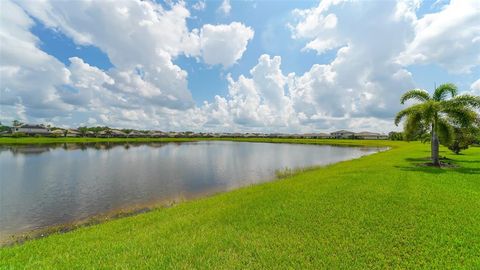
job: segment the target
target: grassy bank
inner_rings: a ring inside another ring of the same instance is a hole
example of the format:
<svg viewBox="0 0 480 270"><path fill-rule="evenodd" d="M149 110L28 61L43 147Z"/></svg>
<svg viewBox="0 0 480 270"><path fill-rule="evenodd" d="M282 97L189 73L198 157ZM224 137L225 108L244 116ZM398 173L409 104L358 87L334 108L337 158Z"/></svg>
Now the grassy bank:
<svg viewBox="0 0 480 270"><path fill-rule="evenodd" d="M440 154L450 159L458 168L441 169L418 166L429 155L428 146L420 143L362 141L300 140L304 143L332 143L350 145L371 145L392 146L389 151L300 173L280 180L181 204L177 206L158 210L36 240L17 246L0 249L0 268L113 268L276 268L449 268L480 269L480 148L472 148L457 156L445 151ZM296 140L273 139L256 141L291 142Z"/></svg>

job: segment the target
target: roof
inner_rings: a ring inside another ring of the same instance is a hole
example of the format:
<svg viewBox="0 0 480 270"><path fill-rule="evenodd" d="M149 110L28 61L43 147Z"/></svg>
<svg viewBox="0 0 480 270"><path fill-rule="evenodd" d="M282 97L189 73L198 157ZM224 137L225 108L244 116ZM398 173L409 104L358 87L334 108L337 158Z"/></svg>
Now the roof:
<svg viewBox="0 0 480 270"><path fill-rule="evenodd" d="M383 134L373 132L363 131L362 132L356 133L355 134L355 135L360 136L380 136Z"/></svg>
<svg viewBox="0 0 480 270"><path fill-rule="evenodd" d="M67 132L71 134L79 134L80 132L78 130L72 129L68 129Z"/></svg>
<svg viewBox="0 0 480 270"><path fill-rule="evenodd" d="M64 134L64 130L60 129L58 129L53 131L50 133L57 134Z"/></svg>
<svg viewBox="0 0 480 270"><path fill-rule="evenodd" d="M128 133L129 136L134 135L141 135L141 136L145 135L145 134L138 131L130 131L132 132Z"/></svg>
<svg viewBox="0 0 480 270"><path fill-rule="evenodd" d="M330 136L329 134L323 133L307 133L303 134L303 136Z"/></svg>
<svg viewBox="0 0 480 270"><path fill-rule="evenodd" d="M350 133L354 134L354 132L345 130L341 130L333 132L332 131L332 135L334 133Z"/></svg>
<svg viewBox="0 0 480 270"><path fill-rule="evenodd" d="M119 130L112 130L114 129L110 130L111 132L111 134L120 135L125 135L125 133Z"/></svg>
<svg viewBox="0 0 480 270"><path fill-rule="evenodd" d="M21 128L30 128L43 129L47 129L46 127L42 125L30 124L24 124L18 127Z"/></svg>

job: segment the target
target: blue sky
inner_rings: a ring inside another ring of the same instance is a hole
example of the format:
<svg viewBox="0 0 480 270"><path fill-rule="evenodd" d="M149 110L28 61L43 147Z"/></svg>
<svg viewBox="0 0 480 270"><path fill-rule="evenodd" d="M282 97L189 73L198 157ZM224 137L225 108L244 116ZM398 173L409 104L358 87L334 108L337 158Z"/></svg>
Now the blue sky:
<svg viewBox="0 0 480 270"><path fill-rule="evenodd" d="M302 52L301 50L304 45L303 41L290 39L291 33L286 24L292 20L291 11L296 8L308 8L314 6L319 1L231 1L232 11L227 17L217 11L222 1L207 1L205 10L198 11L192 8L192 18L187 20L187 24L190 29L199 28L204 24L221 24L233 21L241 21L246 25L253 27L256 33L255 37L251 40L242 58L233 66L227 69L219 65L213 66L200 62L195 59L181 55L176 58L174 62L189 73L189 85L196 103L200 105L205 101L212 101L215 95L227 95L227 82L225 78L227 73L231 73L233 77L237 77L241 74L246 74L256 63L261 54L282 55L283 70L287 73L294 72L300 74L306 72L314 63L329 63L335 56L335 50L323 55L317 55L314 51ZM97 47L77 45L72 39L62 33L46 27L40 21L36 20L32 31L40 40L41 49L68 65L70 57L80 57L87 63L106 71L113 66L109 59L107 54ZM161 5L169 7L164 1L158 1ZM196 3L192 1L187 3L190 7ZM285 44L282 40L289 40Z"/></svg>
<svg viewBox="0 0 480 270"><path fill-rule="evenodd" d="M291 40L291 32L287 25L293 19L291 13L292 9L303 9L310 8L316 5L319 1L270 1L231 1L232 11L230 15L226 16L218 12L218 8L222 1L207 1L205 10L199 10L192 9L192 18L187 20L187 24L190 29L199 28L204 24L219 24L240 21L254 28L256 33L243 57L232 67L226 69L221 66L210 66L191 58L180 55L174 62L189 73L189 85L196 103L200 105L205 101L212 102L214 95L227 95L227 82L225 78L227 73L231 73L233 77L237 77L241 74L246 74L256 64L258 57L262 54L278 55L282 56L282 66L285 73L295 72L301 74L309 70L313 64L325 64L331 62L334 58L337 51L333 50L319 56L315 51L302 51L304 40ZM68 65L68 58L76 56L82 58L86 63L104 70L109 69L112 65L107 54L94 46L86 46L76 45L72 39L59 32L47 27L37 20L32 32L41 40L41 49ZM476 68L471 74L451 74L434 64L426 65L413 65L406 68L413 73L418 87L425 89L432 89L435 82L440 83L444 81L456 83L460 88L468 89L471 81L479 77L480 67ZM439 11L441 6L434 1L424 1L417 12L417 16L421 17L425 14ZM187 5L193 6L196 2L189 1ZM162 5L166 6L165 1L157 1Z"/></svg>
<svg viewBox="0 0 480 270"><path fill-rule="evenodd" d="M338 128L367 129L385 132L395 128L391 123L403 87L415 87L432 90L434 83L453 82L466 92L475 92L480 75L480 65L473 60L480 54L475 47L480 23L474 19L480 9L475 1L468 1L470 6L454 1L400 1L396 2L306 1L200 1L204 6L198 10L199 1L159 1L146 4L131 0L111 6L99 1L87 2L79 1L72 5L56 2L35 3L27 1L2 2L2 10L10 9L24 20L3 15L3 28L11 32L20 27L28 37L25 42L34 55L42 55L45 67L39 71L27 62L38 63L31 58L24 61L14 48L2 46L2 53L10 62L3 62L2 66L28 70L31 78L19 85L20 73L2 73L2 120L21 119L32 122L46 122L58 125L104 124L121 127L127 126L158 129L172 129L262 131L322 131ZM449 36L466 38L461 47L444 54L434 53L448 49ZM29 101L28 95L39 85L48 89L39 100ZM448 18L450 13L463 10L468 11L467 18ZM438 31L437 25L446 30L444 34L430 38L425 33ZM43 72L49 73L41 77L51 77L50 81L34 82ZM109 20L108 12L117 12L124 15ZM460 28L464 31L456 36L447 31ZM156 9L161 11L152 17L144 15ZM143 27L144 22L154 26L146 31ZM451 68L447 61L455 61ZM228 12L221 9L229 5Z"/></svg>

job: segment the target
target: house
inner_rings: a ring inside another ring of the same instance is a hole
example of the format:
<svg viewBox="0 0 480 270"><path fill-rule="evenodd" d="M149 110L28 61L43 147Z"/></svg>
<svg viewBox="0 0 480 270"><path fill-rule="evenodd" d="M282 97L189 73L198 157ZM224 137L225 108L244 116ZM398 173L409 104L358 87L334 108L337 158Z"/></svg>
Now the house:
<svg viewBox="0 0 480 270"><path fill-rule="evenodd" d="M270 136L274 138L287 138L292 137L292 135L284 133L272 133Z"/></svg>
<svg viewBox="0 0 480 270"><path fill-rule="evenodd" d="M303 138L312 138L319 139L330 138L331 136L330 134L322 133L307 133L302 135Z"/></svg>
<svg viewBox="0 0 480 270"><path fill-rule="evenodd" d="M145 135L145 134L135 130L132 131L126 135L129 137L144 137Z"/></svg>
<svg viewBox="0 0 480 270"><path fill-rule="evenodd" d="M388 139L388 135L386 135L378 133L363 131L364 132L355 133L355 138L360 139Z"/></svg>
<svg viewBox="0 0 480 270"><path fill-rule="evenodd" d="M179 132L175 132L172 131L168 132L166 134L167 137L174 138L178 138L183 136L183 133Z"/></svg>
<svg viewBox="0 0 480 270"><path fill-rule="evenodd" d="M150 137L154 137L158 138L163 137L167 137L167 134L163 132L159 131L150 131L149 134Z"/></svg>
<svg viewBox="0 0 480 270"><path fill-rule="evenodd" d="M99 137L110 137L111 135L110 136L110 131L106 130L104 130L97 133L98 138Z"/></svg>
<svg viewBox="0 0 480 270"><path fill-rule="evenodd" d="M350 131L344 130L340 130L338 131L330 133L331 137L339 139L349 139L354 138L355 133Z"/></svg>
<svg viewBox="0 0 480 270"><path fill-rule="evenodd" d="M78 130L74 129L68 129L66 135L68 137L80 137L81 133Z"/></svg>
<svg viewBox="0 0 480 270"><path fill-rule="evenodd" d="M243 136L245 138L251 138L256 137L256 134L250 133L244 133Z"/></svg>
<svg viewBox="0 0 480 270"><path fill-rule="evenodd" d="M154 136L161 137L166 137L169 135L165 132L159 131L157 132L156 133L155 131Z"/></svg>
<svg viewBox="0 0 480 270"><path fill-rule="evenodd" d="M13 127L12 129L12 133L23 133L27 135L49 135L51 132L50 128L46 127L43 125L28 124L24 124L22 125Z"/></svg>
<svg viewBox="0 0 480 270"><path fill-rule="evenodd" d="M112 129L110 130L104 130L98 133L99 137L126 137L126 134L123 132L119 130Z"/></svg>
<svg viewBox="0 0 480 270"><path fill-rule="evenodd" d="M126 133L123 132L119 130L111 129L113 130L110 130L112 138L113 137L125 137L127 136Z"/></svg>
<svg viewBox="0 0 480 270"><path fill-rule="evenodd" d="M63 137L65 133L65 130L61 129L54 129L56 130L52 130L50 134L51 135L57 137Z"/></svg>
<svg viewBox="0 0 480 270"><path fill-rule="evenodd" d="M287 134L277 133L272 133L268 135L270 138L279 138L287 136L285 135Z"/></svg>

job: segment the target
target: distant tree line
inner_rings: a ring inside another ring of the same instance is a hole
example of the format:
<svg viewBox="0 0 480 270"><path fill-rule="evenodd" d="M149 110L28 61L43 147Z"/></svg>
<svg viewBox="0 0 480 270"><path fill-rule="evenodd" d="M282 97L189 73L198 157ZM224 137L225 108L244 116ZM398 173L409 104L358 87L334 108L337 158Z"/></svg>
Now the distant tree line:
<svg viewBox="0 0 480 270"><path fill-rule="evenodd" d="M388 134L388 136L389 140L396 141L400 141L404 140L404 136L403 132L393 132L393 131Z"/></svg>

